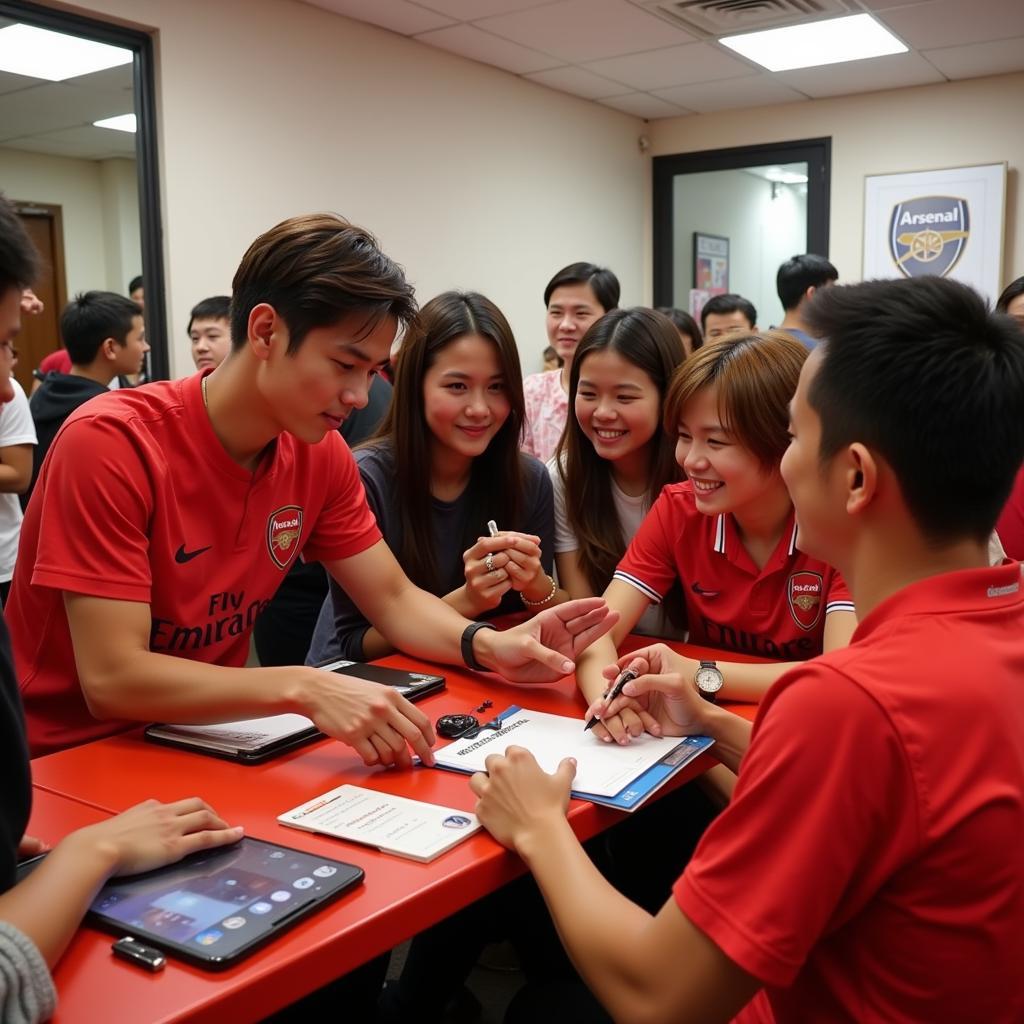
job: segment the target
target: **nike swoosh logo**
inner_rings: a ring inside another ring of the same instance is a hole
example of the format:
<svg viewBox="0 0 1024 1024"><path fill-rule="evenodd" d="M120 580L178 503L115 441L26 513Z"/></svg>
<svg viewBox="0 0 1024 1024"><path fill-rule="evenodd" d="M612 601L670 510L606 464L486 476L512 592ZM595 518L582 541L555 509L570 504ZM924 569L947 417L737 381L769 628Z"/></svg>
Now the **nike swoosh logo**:
<svg viewBox="0 0 1024 1024"><path fill-rule="evenodd" d="M709 591L702 588L698 582L694 582L691 588L694 593L708 598L712 598L718 596L720 592L718 591Z"/></svg>
<svg viewBox="0 0 1024 1024"><path fill-rule="evenodd" d="M213 546L208 546L187 552L182 544L176 552L174 557L176 562L180 564L185 564L201 554L209 550Z"/></svg>

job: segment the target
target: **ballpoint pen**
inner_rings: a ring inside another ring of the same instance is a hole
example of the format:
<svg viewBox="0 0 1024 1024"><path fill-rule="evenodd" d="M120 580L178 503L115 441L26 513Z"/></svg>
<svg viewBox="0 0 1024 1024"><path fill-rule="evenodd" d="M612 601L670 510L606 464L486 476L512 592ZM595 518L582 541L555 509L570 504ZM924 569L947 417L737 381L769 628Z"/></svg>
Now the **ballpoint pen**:
<svg viewBox="0 0 1024 1024"><path fill-rule="evenodd" d="M638 673L630 669L625 669L617 678L611 689L605 694L604 699L608 707L621 693L625 685L630 681L637 678ZM595 714L585 724L584 731L588 731L594 727L601 719Z"/></svg>

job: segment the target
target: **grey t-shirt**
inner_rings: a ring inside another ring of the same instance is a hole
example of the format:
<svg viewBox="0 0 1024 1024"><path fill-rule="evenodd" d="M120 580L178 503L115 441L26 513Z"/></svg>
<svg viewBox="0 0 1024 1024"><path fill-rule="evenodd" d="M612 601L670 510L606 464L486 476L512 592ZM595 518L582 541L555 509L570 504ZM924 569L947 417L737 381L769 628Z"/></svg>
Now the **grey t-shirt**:
<svg viewBox="0 0 1024 1024"><path fill-rule="evenodd" d="M312 665L339 658L364 661L363 637L371 625L335 581L331 580L329 593L318 618L306 663ZM552 572L554 540L554 519L551 481L543 465L531 456L521 453L523 486L522 523L509 523L501 508L487 508L484 519L493 518L500 528L536 535L541 538L542 564L547 574ZM396 555L401 549L402 527L394 484L394 462L390 446L387 442L356 450L354 454L366 492L367 501L376 518L385 542ZM441 580L436 596L443 596L464 584L463 542L469 511L468 496L466 491L451 503L432 498L430 502L436 563ZM523 610L517 593L509 591L493 614ZM486 530L481 522L479 536Z"/></svg>

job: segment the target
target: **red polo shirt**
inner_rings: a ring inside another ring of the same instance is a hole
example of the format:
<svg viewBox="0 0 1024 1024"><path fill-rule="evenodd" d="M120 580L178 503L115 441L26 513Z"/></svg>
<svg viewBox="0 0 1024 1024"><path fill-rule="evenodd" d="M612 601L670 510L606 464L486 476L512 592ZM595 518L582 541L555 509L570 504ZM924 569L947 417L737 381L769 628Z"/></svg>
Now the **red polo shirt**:
<svg viewBox="0 0 1024 1024"><path fill-rule="evenodd" d="M36 756L123 730L127 723L93 719L80 690L63 598L64 591L149 605L152 617L150 649L177 657L229 666L244 666L254 619L267 605L299 550L314 560L341 559L361 552L381 539L352 457L340 435L331 430L319 444L309 445L284 432L270 445L254 474L232 461L214 433L203 404L199 376L99 396L71 415L49 451L23 522L16 574L6 614L23 697L32 754Z"/></svg>
<svg viewBox="0 0 1024 1024"><path fill-rule="evenodd" d="M674 893L680 908L729 958L768 986L737 1020L841 1022L864 1024L980 1021L996 1024L1024 1021L1024 651L1024 605L1019 564L944 574L915 583L882 602L859 625L850 645L791 670L771 688L761 705L732 802L708 830Z"/></svg>
<svg viewBox="0 0 1024 1024"><path fill-rule="evenodd" d="M637 588L654 603L659 603L677 578L682 583L691 643L750 653L781 661L804 660L822 653L825 618L830 612L854 610L848 589L835 569L797 550L796 522L792 513L778 545L762 569L758 569L743 546L732 515L707 516L697 510L690 482L667 485L642 523L613 577Z"/></svg>

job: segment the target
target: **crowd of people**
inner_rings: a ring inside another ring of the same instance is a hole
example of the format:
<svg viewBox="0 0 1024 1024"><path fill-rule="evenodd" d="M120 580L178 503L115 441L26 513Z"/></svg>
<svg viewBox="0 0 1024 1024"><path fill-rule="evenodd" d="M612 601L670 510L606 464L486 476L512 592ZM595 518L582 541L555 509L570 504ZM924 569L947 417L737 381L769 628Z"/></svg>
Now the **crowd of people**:
<svg viewBox="0 0 1024 1024"><path fill-rule="evenodd" d="M585 261L558 270L543 292L551 368L522 378L518 343L498 305L478 292L448 290L419 305L402 271L368 232L333 214L292 217L259 236L240 260L230 294L197 302L187 323L195 374L134 386L147 352L142 296L87 291L61 312L62 365L44 370L30 400L9 376L13 344L39 262L9 203L0 200L0 491L18 528L0 538L0 725L6 785L0 815L0 1018L41 1021L53 1012L52 969L100 883L241 835L198 795L169 806L151 802L65 838L31 877L15 885L15 862L39 846L24 833L29 811L28 760L152 721L199 723L299 711L369 764L401 770L433 762L434 729L425 714L389 688L317 670L328 659L372 660L395 650L536 686L573 673L598 742L627 745L638 735L712 735L719 764L701 783L699 833L685 843L674 824L692 816L698 799L687 786L615 829L600 850L582 848L565 821L574 764L547 775L528 752L512 745L470 781L483 826L527 863L532 877L463 913L503 919L531 969L507 1021L1016 1021L1024 1019L1024 874L1014 853L1024 835L1024 725L1021 570L1024 542L1024 278L1011 283L992 312L971 288L936 276L844 285L824 256L797 254L777 270L783 322L766 330L743 295L717 294L693 317L681 310L622 307L614 272ZM452 918L414 941L403 975L385 988L382 957L285 1011L276 1019L440 1020L478 950L464 937L484 931ZM663 641L686 640L722 652L714 661L688 659ZM720 699L760 704L754 725L718 704ZM627 667L637 677L609 704L610 683ZM618 650L630 632L650 641L628 656ZM254 642L261 666L245 667Z"/></svg>

